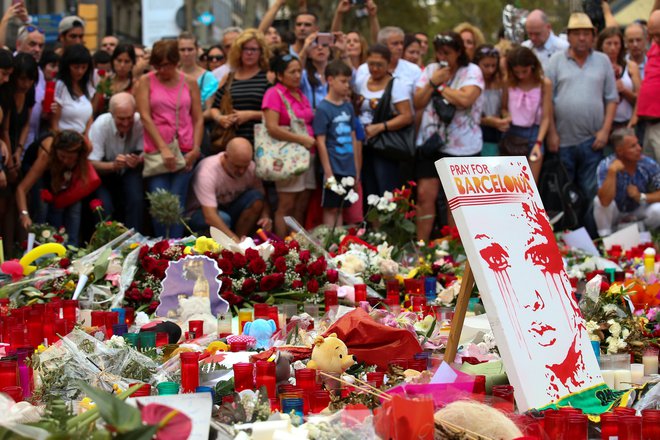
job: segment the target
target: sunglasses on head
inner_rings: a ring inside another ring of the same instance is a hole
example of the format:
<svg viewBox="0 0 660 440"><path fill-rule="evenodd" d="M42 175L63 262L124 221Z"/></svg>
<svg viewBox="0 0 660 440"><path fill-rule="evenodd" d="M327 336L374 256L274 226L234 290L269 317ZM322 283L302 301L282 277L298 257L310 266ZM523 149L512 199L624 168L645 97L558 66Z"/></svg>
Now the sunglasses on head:
<svg viewBox="0 0 660 440"><path fill-rule="evenodd" d="M281 59L285 62L290 62L293 60L298 60L298 57L290 54L283 55Z"/></svg>
<svg viewBox="0 0 660 440"><path fill-rule="evenodd" d="M439 34L434 37L434 43L437 44L450 44L454 42L454 39L449 35L448 35Z"/></svg>
<svg viewBox="0 0 660 440"><path fill-rule="evenodd" d="M24 32L31 33L35 31L36 31L42 34L45 34L45 31L42 29L41 28L30 25L24 25L26 26L22 26L20 30L19 28L19 34L23 33Z"/></svg>
<svg viewBox="0 0 660 440"><path fill-rule="evenodd" d="M482 54L488 56L499 56L500 54L497 48L491 48L485 47L480 50L481 55Z"/></svg>

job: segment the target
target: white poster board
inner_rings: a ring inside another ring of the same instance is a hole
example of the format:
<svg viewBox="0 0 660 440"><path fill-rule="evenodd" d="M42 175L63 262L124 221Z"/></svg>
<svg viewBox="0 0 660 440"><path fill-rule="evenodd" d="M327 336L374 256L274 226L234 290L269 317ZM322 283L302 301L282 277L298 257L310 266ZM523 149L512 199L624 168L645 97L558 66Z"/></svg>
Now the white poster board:
<svg viewBox="0 0 660 440"><path fill-rule="evenodd" d="M142 0L142 42L145 46L150 47L157 41L165 37L172 38L176 38L183 31L176 25L176 13L184 4L184 0Z"/></svg>
<svg viewBox="0 0 660 440"><path fill-rule="evenodd" d="M571 286L548 218L543 207L526 159L522 157L470 157L441 159L435 163L453 215L511 383L515 389L515 398L520 411L544 406L567 395L602 383L599 366L587 335L585 324L573 295Z"/></svg>

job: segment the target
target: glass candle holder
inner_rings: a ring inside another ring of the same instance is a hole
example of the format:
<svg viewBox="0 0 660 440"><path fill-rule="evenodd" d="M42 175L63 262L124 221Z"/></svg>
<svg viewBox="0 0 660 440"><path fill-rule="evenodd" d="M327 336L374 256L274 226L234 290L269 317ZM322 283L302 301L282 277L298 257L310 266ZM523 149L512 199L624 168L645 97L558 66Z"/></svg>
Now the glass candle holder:
<svg viewBox="0 0 660 440"><path fill-rule="evenodd" d="M265 386L268 397L272 398L276 396L276 377L273 375L261 375L257 374L255 379L256 389L259 390Z"/></svg>
<svg viewBox="0 0 660 440"><path fill-rule="evenodd" d="M12 360L6 359L4 360L0 360L0 388L15 386L19 386L18 375L18 369L17 360Z"/></svg>
<svg viewBox="0 0 660 440"><path fill-rule="evenodd" d="M135 311L133 307L124 307L125 317L125 321L126 323L129 327L133 325L135 317Z"/></svg>
<svg viewBox="0 0 660 440"><path fill-rule="evenodd" d="M333 289L324 291L325 309L326 314L333 308L338 307L338 299L337 290L331 290Z"/></svg>
<svg viewBox="0 0 660 440"><path fill-rule="evenodd" d="M640 417L629 415L623 415L618 417L618 440L640 440L642 437L642 418Z"/></svg>
<svg viewBox="0 0 660 440"><path fill-rule="evenodd" d="M4 393L8 395L17 403L23 401L23 391L21 387L17 386L7 386L9 387L0 388L0 392Z"/></svg>
<svg viewBox="0 0 660 440"><path fill-rule="evenodd" d="M16 350L17 363L19 378L19 383L22 389L24 398L26 399L32 396L34 380L33 370L26 361L31 356L34 351L33 347L21 347Z"/></svg>
<svg viewBox="0 0 660 440"><path fill-rule="evenodd" d="M492 386L492 396L495 398L492 406L499 409L509 412L514 412L514 391L513 386L509 385L501 385L499 386Z"/></svg>
<svg viewBox="0 0 660 440"><path fill-rule="evenodd" d="M549 410L544 412L544 428L547 438L554 439L561 438L564 428L564 416L555 410Z"/></svg>
<svg viewBox="0 0 660 440"><path fill-rule="evenodd" d="M155 332L151 332L147 331L148 332L140 332L138 337L139 345L139 349L143 351L150 349L155 348L156 334Z"/></svg>
<svg viewBox="0 0 660 440"><path fill-rule="evenodd" d="M386 282L386 297L393 296L399 297L400 291L400 285L398 280L391 280Z"/></svg>
<svg viewBox="0 0 660 440"><path fill-rule="evenodd" d="M357 305L361 302L367 301L367 288L366 284L355 284L354 287L355 291L354 295L355 299L355 305Z"/></svg>
<svg viewBox="0 0 660 440"><path fill-rule="evenodd" d="M156 347L161 347L169 344L169 337L168 333L164 332L156 332Z"/></svg>
<svg viewBox="0 0 660 440"><path fill-rule="evenodd" d="M310 412L315 413L319 413L325 409L329 405L330 401L330 393L326 390L315 390L312 395L311 403L310 408Z"/></svg>
<svg viewBox="0 0 660 440"><path fill-rule="evenodd" d="M648 409L642 411L642 440L651 439L660 439L660 410L654 409Z"/></svg>
<svg viewBox="0 0 660 440"><path fill-rule="evenodd" d="M96 310L91 312L91 318L92 326L95 327L100 327L105 326L105 316L106 312L104 311L96 311Z"/></svg>
<svg viewBox="0 0 660 440"><path fill-rule="evenodd" d="M158 395L173 395L178 394L179 390L179 386L180 385L175 382L162 382L157 385Z"/></svg>
<svg viewBox="0 0 660 440"><path fill-rule="evenodd" d="M315 389L316 381L316 370L310 369L304 368L306 369L299 369L295 371L296 379L296 386L306 391L312 391Z"/></svg>
<svg viewBox="0 0 660 440"><path fill-rule="evenodd" d="M132 387L136 385L143 385L130 396L132 397L137 397L150 396L151 394L151 385L146 383L131 383L128 387Z"/></svg>
<svg viewBox="0 0 660 440"><path fill-rule="evenodd" d="M317 304L304 304L303 308L305 313L306 313L311 316L314 320L318 320L318 319L320 315L319 309L319 305Z"/></svg>
<svg viewBox="0 0 660 440"><path fill-rule="evenodd" d="M643 384L644 370L644 365L642 364L637 363L633 363L630 365L631 377L632 384L639 385Z"/></svg>
<svg viewBox="0 0 660 440"><path fill-rule="evenodd" d="M274 362L266 361L257 361L255 364L256 373L257 377L260 376L276 376L276 365Z"/></svg>
<svg viewBox="0 0 660 440"><path fill-rule="evenodd" d="M573 414L568 416L565 422L563 438L569 439L582 440L587 440L588 424L588 419L586 415L582 414Z"/></svg>
<svg viewBox="0 0 660 440"><path fill-rule="evenodd" d="M224 338L232 334L232 320L233 316L229 310L224 314L218 314L217 321L218 337Z"/></svg>
<svg viewBox="0 0 660 440"><path fill-rule="evenodd" d="M125 340L129 346L138 347L138 342L139 334L137 333L126 333L122 335Z"/></svg>
<svg viewBox="0 0 660 440"><path fill-rule="evenodd" d="M269 305L264 303L257 303L253 305L254 313L254 319L268 319L268 313Z"/></svg>
<svg viewBox="0 0 660 440"><path fill-rule="evenodd" d="M189 332L194 332L196 338L202 337L204 334L204 321L202 320L192 320L188 322Z"/></svg>
<svg viewBox="0 0 660 440"><path fill-rule="evenodd" d="M379 388L383 385L385 373L383 372L370 372L366 374L366 376L367 382L372 383L374 387Z"/></svg>
<svg viewBox="0 0 660 440"><path fill-rule="evenodd" d="M424 290L427 301L431 302L435 300L437 296L436 288L437 286L437 281L435 277L431 276L424 277Z"/></svg>
<svg viewBox="0 0 660 440"><path fill-rule="evenodd" d="M186 352L180 353L181 369L181 387L182 393L194 393L197 386L199 386L199 358L200 354L197 352Z"/></svg>
<svg viewBox="0 0 660 440"><path fill-rule="evenodd" d="M288 397L290 398L281 398L281 409L283 414L293 415L291 422L294 426L298 426L303 423L303 419L304 415L303 413L304 399L302 398Z"/></svg>
<svg viewBox="0 0 660 440"><path fill-rule="evenodd" d="M230 344L231 353L232 352L238 352L247 351L247 342L243 341L235 341Z"/></svg>
<svg viewBox="0 0 660 440"><path fill-rule="evenodd" d="M642 360L644 367L644 375L647 376L658 373L658 366L659 350L655 347L649 347L644 350Z"/></svg>
<svg viewBox="0 0 660 440"><path fill-rule="evenodd" d="M415 295L425 295L424 288L424 279L404 279L404 289L405 293L412 296Z"/></svg>
<svg viewBox="0 0 660 440"><path fill-rule="evenodd" d="M270 306L267 311L267 318L265 319L272 319L274 322L276 327L276 331L280 329L280 325L279 312L277 306Z"/></svg>
<svg viewBox="0 0 660 440"><path fill-rule="evenodd" d="M126 332L127 334L128 329L127 325L124 323L117 323L119 324L114 324L112 328L113 335L118 336L123 336Z"/></svg>
<svg viewBox="0 0 660 440"><path fill-rule="evenodd" d="M239 325L239 334L242 334L243 332L244 327L247 322L251 322L253 320L252 315L252 309L240 309L238 313Z"/></svg>
<svg viewBox="0 0 660 440"><path fill-rule="evenodd" d="M63 300L62 305L63 318L70 321L77 322L78 318L77 313L79 305L77 300L70 299L72 300Z"/></svg>
<svg viewBox="0 0 660 440"><path fill-rule="evenodd" d="M233 365L234 377L235 391L238 392L249 389L250 390L254 389L254 364L250 363L237 363Z"/></svg>
<svg viewBox="0 0 660 440"><path fill-rule="evenodd" d="M614 437L614 438L618 437L618 430L617 415L613 413L605 413L600 415L601 436L601 440L609 440Z"/></svg>
<svg viewBox="0 0 660 440"><path fill-rule="evenodd" d="M486 376L484 375L476 375L475 378L473 388L473 394L475 394L482 395L486 393Z"/></svg>
<svg viewBox="0 0 660 440"><path fill-rule="evenodd" d="M112 308L110 311L119 313L118 314L118 323L124 323L128 325L126 322L126 312L124 308Z"/></svg>
<svg viewBox="0 0 660 440"><path fill-rule="evenodd" d="M625 416L623 415L630 416L635 416L636 414L636 410L632 408L624 407L614 407L612 411L615 415L620 416Z"/></svg>

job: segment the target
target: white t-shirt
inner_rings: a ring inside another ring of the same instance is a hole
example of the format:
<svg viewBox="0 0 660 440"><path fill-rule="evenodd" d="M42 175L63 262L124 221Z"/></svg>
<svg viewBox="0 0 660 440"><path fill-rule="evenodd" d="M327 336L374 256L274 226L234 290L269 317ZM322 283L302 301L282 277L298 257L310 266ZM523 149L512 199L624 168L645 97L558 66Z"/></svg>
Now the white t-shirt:
<svg viewBox="0 0 660 440"><path fill-rule="evenodd" d="M55 101L62 107L59 125L60 130L70 129L80 133L84 133L87 123L92 116L93 110L91 101L83 95L76 99L71 96L65 85L61 80L57 80L55 88ZM91 98L94 93L94 88L90 83L88 86L88 93Z"/></svg>
<svg viewBox="0 0 660 440"><path fill-rule="evenodd" d="M374 112L380 100L384 93L385 89L374 92L367 87L367 83L370 76L363 78L363 82L357 85L356 92L360 97L361 104L360 104L358 117L361 123L365 126L372 123L374 116ZM401 102L411 100L405 82L395 78L392 89L391 109L393 113L397 113L394 105Z"/></svg>
<svg viewBox="0 0 660 440"><path fill-rule="evenodd" d="M410 98L412 98L414 91L414 86L417 82L422 72L421 68L415 64L402 59L400 59L392 75L395 78L401 79L406 83ZM370 75L367 64L363 63L355 72L355 84L358 85L365 81Z"/></svg>
<svg viewBox="0 0 660 440"><path fill-rule="evenodd" d="M480 121L483 104L483 95L482 93L472 106L467 109L457 109L451 122L447 127L438 120L431 99L423 112L422 119L417 139L417 145L421 145L435 133L439 133L445 144L441 150L444 153L459 156L469 156L477 154L481 151L483 143ZM446 85L453 89L459 89L468 86L477 86L482 91L486 88L481 70L476 64L470 64L457 70L455 77ZM417 88L424 87L438 67L436 62L428 65L417 82Z"/></svg>
<svg viewBox="0 0 660 440"><path fill-rule="evenodd" d="M97 117L91 126L89 132L89 138L92 145L93 149L89 156L89 160L100 161L105 161L109 162L114 161L119 154L140 154L143 150L143 142L144 138L143 129L139 114L137 111L134 115L134 124L130 131L124 137L120 136L111 113L105 113Z"/></svg>

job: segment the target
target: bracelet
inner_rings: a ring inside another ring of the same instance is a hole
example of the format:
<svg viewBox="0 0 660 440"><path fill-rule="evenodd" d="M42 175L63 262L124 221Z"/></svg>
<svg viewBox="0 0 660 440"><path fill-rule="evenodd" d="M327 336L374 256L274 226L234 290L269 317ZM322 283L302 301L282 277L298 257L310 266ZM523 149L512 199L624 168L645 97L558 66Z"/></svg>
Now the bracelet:
<svg viewBox="0 0 660 440"><path fill-rule="evenodd" d="M543 142L541 140L537 140L534 145L537 146L535 145L541 146Z"/></svg>
<svg viewBox="0 0 660 440"><path fill-rule="evenodd" d="M26 210L21 210L19 214L19 218L21 216L28 216L29 218L29 212Z"/></svg>

